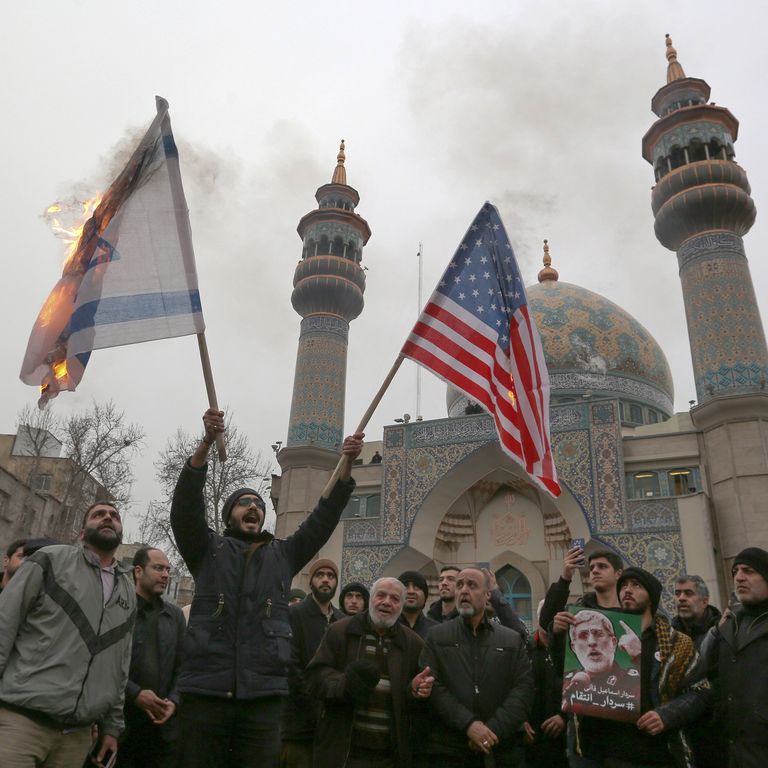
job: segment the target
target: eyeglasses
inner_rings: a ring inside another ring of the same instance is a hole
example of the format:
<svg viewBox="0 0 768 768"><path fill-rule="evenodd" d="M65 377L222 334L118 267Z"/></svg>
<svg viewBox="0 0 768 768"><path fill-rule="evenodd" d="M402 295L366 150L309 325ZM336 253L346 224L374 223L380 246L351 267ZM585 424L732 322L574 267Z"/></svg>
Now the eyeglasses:
<svg viewBox="0 0 768 768"><path fill-rule="evenodd" d="M250 507L252 504L263 511L265 511L265 505L264 501L259 498L254 497L250 496L243 496L238 498L235 502L237 506L246 507Z"/></svg>
<svg viewBox="0 0 768 768"><path fill-rule="evenodd" d="M166 572L170 575L172 572L171 567L158 564L153 564L155 565L150 566L153 570L159 573L163 573Z"/></svg>

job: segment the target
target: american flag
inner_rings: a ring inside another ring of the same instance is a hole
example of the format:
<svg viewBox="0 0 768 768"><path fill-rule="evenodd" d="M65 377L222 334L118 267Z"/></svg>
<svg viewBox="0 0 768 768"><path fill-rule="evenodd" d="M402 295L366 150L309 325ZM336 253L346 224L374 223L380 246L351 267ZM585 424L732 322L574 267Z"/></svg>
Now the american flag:
<svg viewBox="0 0 768 768"><path fill-rule="evenodd" d="M561 492L551 451L549 428L549 379L538 331L529 310L523 283L510 242L497 209L486 201L471 225L404 345L401 354L422 365L484 407L493 416L502 449L524 468L534 482L553 496L559 496Z"/></svg>

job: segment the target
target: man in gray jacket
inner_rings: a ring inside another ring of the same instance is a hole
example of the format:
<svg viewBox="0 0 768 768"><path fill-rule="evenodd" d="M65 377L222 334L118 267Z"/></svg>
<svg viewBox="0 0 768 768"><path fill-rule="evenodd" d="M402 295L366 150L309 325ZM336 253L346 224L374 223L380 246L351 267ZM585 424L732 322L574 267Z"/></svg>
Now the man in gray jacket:
<svg viewBox="0 0 768 768"><path fill-rule="evenodd" d="M132 577L113 558L123 536L120 514L111 502L98 502L85 511L79 546L62 545L45 547L28 557L0 596L0 765L4 768L81 768L91 744L91 725L98 724L99 744L94 759L102 766L117 749L117 739L123 727L123 702L130 661L131 633L134 621L136 600Z"/></svg>

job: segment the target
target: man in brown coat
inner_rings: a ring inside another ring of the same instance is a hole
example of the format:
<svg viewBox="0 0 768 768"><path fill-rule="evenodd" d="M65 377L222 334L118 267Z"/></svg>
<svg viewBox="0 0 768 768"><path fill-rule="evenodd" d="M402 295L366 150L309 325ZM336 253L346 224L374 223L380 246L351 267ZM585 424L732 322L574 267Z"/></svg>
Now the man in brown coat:
<svg viewBox="0 0 768 768"><path fill-rule="evenodd" d="M429 697L433 680L428 667L419 673L418 661L423 642L417 635L398 621L405 597L405 586L395 578L381 578L372 585L369 610L336 622L330 627L306 672L310 688L323 705L314 743L314 767L320 768L393 768L410 765L410 707Z"/></svg>

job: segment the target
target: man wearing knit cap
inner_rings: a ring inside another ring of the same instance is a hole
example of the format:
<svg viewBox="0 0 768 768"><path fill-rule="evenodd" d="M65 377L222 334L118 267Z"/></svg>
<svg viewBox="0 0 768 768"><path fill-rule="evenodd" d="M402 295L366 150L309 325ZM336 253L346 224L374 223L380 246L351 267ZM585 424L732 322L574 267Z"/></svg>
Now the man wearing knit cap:
<svg viewBox="0 0 768 768"><path fill-rule="evenodd" d="M607 768L687 768L693 765L688 739L683 729L701 717L711 705L711 692L692 640L686 635L673 629L665 616L657 612L662 592L662 585L654 575L643 569L631 567L622 572L615 586L622 609L642 617L642 637L638 638L624 622L620 622L625 632L617 643L641 670L641 697L639 717L635 723L622 722L595 717L582 717L575 720L575 754Z"/></svg>
<svg viewBox="0 0 768 768"><path fill-rule="evenodd" d="M365 585L360 582L352 581L343 586L340 592L339 602L341 611L347 616L351 616L368 610L369 598L369 592Z"/></svg>
<svg viewBox="0 0 768 768"><path fill-rule="evenodd" d="M335 563L328 559L318 559L311 564L309 570L310 594L300 603L290 607L290 622L293 635L292 644L291 670L289 679L290 691L282 717L282 731L283 739L280 768L312 768L313 742L319 710L318 701L309 696L306 686L305 671L330 624L344 615L331 604L338 584L338 569Z"/></svg>
<svg viewBox="0 0 768 768"><path fill-rule="evenodd" d="M343 458L339 480L294 533L283 541L264 530L265 504L259 493L249 487L237 490L225 501L221 514L226 527L222 536L207 527L204 494L209 449L225 428L223 411L209 409L203 416L205 432L200 444L183 468L175 488L170 517L176 545L195 580L196 589L184 645L184 659L178 681L181 700L179 708L180 742L179 764L189 768L229 764L244 768L273 768L278 765L280 749L280 715L288 687L292 632L289 621L288 598L292 579L330 538L355 485L350 468L362 449L362 433L345 438L341 451Z"/></svg>
<svg viewBox="0 0 768 768"><path fill-rule="evenodd" d="M728 757L727 768L766 768L768 760L768 551L750 546L735 557L732 568L734 591L740 603L727 612L719 625L711 629L702 646L702 654L705 658L708 669L718 677L716 711L725 742L724 747Z"/></svg>
<svg viewBox="0 0 768 768"><path fill-rule="evenodd" d="M406 571L400 575L398 580L406 587L406 593L402 612L399 620L415 632L424 640L429 629L439 623L425 615L423 611L429 590L425 577L417 571Z"/></svg>

